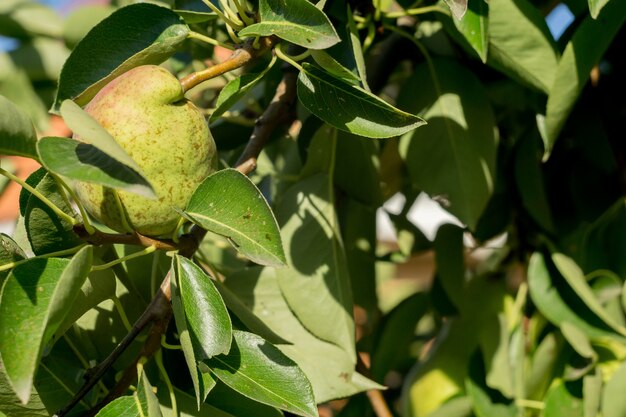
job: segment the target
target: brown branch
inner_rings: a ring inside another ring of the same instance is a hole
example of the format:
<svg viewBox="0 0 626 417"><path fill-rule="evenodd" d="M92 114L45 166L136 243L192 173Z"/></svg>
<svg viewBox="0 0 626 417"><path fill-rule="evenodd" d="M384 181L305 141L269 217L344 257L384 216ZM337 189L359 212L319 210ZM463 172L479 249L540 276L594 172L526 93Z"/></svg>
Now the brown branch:
<svg viewBox="0 0 626 417"><path fill-rule="evenodd" d="M276 90L276 92L271 102L260 118L256 120L255 127L248 143L242 154L236 164L236 169L245 174L252 172L256 167L257 158L269 139L272 133L278 125L292 121L295 117L291 109L296 97L296 87L297 73L288 70L284 75Z"/></svg>
<svg viewBox="0 0 626 417"><path fill-rule="evenodd" d="M184 77L180 81L184 92L205 81L213 78L241 67L245 65L254 59L262 55L278 42L278 38L273 37L263 37L259 39L258 45L255 47L253 38L246 41L241 48L234 51L229 58L221 63L212 66L200 71L192 73Z"/></svg>
<svg viewBox="0 0 626 417"><path fill-rule="evenodd" d="M162 239L152 238L135 232L131 234L119 234L107 233L96 230L93 234L89 234L82 223L74 226L73 230L84 241L93 245L100 246L106 244L117 244L136 245L146 247L155 246L157 250L163 250L168 251L180 249L181 244L186 244L186 241L178 243L178 244L169 239Z"/></svg>

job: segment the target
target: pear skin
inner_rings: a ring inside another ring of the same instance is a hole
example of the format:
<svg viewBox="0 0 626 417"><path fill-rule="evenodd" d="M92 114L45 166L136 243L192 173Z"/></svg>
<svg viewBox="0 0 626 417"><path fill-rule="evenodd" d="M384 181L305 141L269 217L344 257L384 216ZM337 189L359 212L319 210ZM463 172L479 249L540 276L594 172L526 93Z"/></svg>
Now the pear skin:
<svg viewBox="0 0 626 417"><path fill-rule="evenodd" d="M75 187L78 198L91 215L105 225L119 232L129 232L133 230L148 236L159 236L171 234L175 229L180 217L175 209L184 209L197 186L210 174L216 170L217 164L216 146L203 115L190 101L185 99L182 87L177 78L163 68L151 65L137 67L119 76L104 87L84 109L103 126L138 165L155 190L157 198L153 200L135 194L119 191L89 183L76 183Z"/></svg>

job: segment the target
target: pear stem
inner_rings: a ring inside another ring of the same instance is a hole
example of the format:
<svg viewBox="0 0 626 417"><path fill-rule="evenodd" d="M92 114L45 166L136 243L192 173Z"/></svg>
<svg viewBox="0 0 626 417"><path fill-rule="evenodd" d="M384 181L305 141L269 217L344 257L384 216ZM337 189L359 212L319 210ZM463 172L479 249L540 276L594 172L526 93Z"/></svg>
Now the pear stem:
<svg viewBox="0 0 626 417"><path fill-rule="evenodd" d="M184 93L203 82L239 68L245 65L266 52L273 46L278 43L278 38L274 37L264 37L260 39L259 47L255 49L252 40L246 41L241 48L235 50L230 57L221 63L212 66L204 70L192 73L184 77L180 81Z"/></svg>

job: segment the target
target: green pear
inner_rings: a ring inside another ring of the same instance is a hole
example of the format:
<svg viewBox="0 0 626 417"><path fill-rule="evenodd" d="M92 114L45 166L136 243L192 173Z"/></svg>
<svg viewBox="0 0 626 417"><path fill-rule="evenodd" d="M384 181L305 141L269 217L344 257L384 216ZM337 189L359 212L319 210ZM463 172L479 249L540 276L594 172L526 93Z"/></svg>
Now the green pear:
<svg viewBox="0 0 626 417"><path fill-rule="evenodd" d="M92 216L108 227L120 232L136 231L147 236L161 236L171 234L175 229L180 217L175 209L184 209L197 186L210 174L216 170L217 164L216 146L203 115L192 103L184 98L184 92L178 79L165 69L157 66L147 65L134 68L111 81L90 102L84 109L105 128L138 165L156 192L157 199L149 199L135 194L119 191L89 183L77 183L75 187L78 199Z"/></svg>

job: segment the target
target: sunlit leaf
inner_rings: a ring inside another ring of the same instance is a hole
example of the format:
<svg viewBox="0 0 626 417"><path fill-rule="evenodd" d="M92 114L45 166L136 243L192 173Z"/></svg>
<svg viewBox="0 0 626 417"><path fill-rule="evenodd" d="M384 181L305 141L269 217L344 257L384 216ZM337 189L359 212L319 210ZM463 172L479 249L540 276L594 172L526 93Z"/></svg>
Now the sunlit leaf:
<svg viewBox="0 0 626 417"><path fill-rule="evenodd" d="M60 76L58 92L52 110L58 112L63 101L70 98L83 106L105 85L114 78L135 67L146 64L159 64L176 52L177 48L187 37L189 29L181 18L171 10L149 3L140 3L124 7L116 11L97 25L80 41L66 61Z"/></svg>
<svg viewBox="0 0 626 417"><path fill-rule="evenodd" d="M423 125L424 121L415 115L404 112L392 106L376 96L341 79L335 77L311 65L305 63L298 79L298 96L303 105L312 113L328 123L342 130L362 136L374 138L383 138L400 135Z"/></svg>
<svg viewBox="0 0 626 417"><path fill-rule="evenodd" d="M226 281L227 287L240 296L243 302L250 307L253 313L262 318L269 328L287 341L277 347L298 364L311 382L317 402L325 402L338 397L346 397L370 389L380 389L380 386L355 371L352 357L340 347L320 339L304 328L283 297L276 276L276 271L270 268L255 267L230 275Z"/></svg>
<svg viewBox="0 0 626 417"><path fill-rule="evenodd" d="M88 246L74 256L72 260L52 258L34 259L15 268L6 280L0 299L0 353L6 374L14 390L23 403L27 402L30 396L37 365L41 357L43 348L49 341L67 313L68 307L76 297L91 268L92 248Z"/></svg>
<svg viewBox="0 0 626 417"><path fill-rule="evenodd" d="M260 22L248 26L239 32L239 36L275 36L306 48L315 49L325 49L339 42L340 40L328 17L322 11L306 0L260 0L259 5Z"/></svg>
<svg viewBox="0 0 626 417"><path fill-rule="evenodd" d="M288 303L305 328L321 339L335 344L343 349L354 359L354 323L352 313L352 298L349 275L333 202L334 194L331 180L326 174L320 173L297 183L284 194L276 212L284 238L289 268L277 270L279 284ZM317 314L309 314L313 310Z"/></svg>
<svg viewBox="0 0 626 417"><path fill-rule="evenodd" d="M512 77L547 93L555 80L558 57L556 46L543 16L528 0L494 0L489 2L489 41L488 64L504 72Z"/></svg>
<svg viewBox="0 0 626 417"><path fill-rule="evenodd" d="M317 409L311 386L306 376L295 363L274 346L254 334L240 331L233 331L233 344L228 355L217 356L203 361L219 379L233 389L259 402L270 405L301 416L317 416Z"/></svg>
<svg viewBox="0 0 626 417"><path fill-rule="evenodd" d="M284 265L285 260L280 233L272 212L264 197L252 182L244 175L233 169L225 169L211 175L196 189L183 214L186 218L210 231L227 237L242 254L257 263L265 265L280 266Z"/></svg>
<svg viewBox="0 0 626 417"><path fill-rule="evenodd" d="M484 211L494 188L494 183L497 142L496 121L483 86L471 71L452 61L438 59L433 61L432 68L425 64L418 66L403 88L397 103L400 107L419 114L427 121L427 125L403 136L400 142L399 151L406 164L410 177L416 186L440 201L443 207L473 229Z"/></svg>
<svg viewBox="0 0 626 417"><path fill-rule="evenodd" d="M37 149L42 165L51 172L73 180L92 183L102 185L110 188L147 196L153 196L154 192L149 182L133 169L115 159L92 144L80 142L76 140L59 137L43 137L37 143Z"/></svg>

